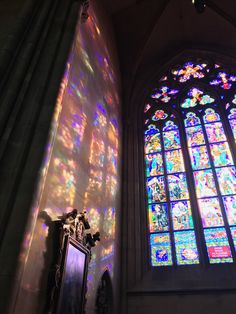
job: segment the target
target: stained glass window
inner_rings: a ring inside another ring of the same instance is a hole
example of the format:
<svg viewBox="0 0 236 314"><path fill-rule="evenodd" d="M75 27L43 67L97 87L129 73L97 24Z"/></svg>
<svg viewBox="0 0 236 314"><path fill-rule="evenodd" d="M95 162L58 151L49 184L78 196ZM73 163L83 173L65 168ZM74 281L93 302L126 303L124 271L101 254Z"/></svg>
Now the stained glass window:
<svg viewBox="0 0 236 314"><path fill-rule="evenodd" d="M151 266L193 265L201 263L208 256L208 264L236 263L236 174L234 148L236 140L236 94L231 93L236 85L236 75L224 69L216 63L199 59L187 61L182 65L175 65L157 81L156 87L151 91L147 102L144 107L144 143L147 205L150 239Z"/></svg>

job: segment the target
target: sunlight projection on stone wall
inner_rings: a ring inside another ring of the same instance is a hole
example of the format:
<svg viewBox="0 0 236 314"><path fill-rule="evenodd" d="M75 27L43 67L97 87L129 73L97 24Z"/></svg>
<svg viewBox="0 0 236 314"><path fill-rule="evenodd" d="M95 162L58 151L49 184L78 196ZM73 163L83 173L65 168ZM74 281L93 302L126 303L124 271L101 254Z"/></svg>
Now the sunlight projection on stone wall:
<svg viewBox="0 0 236 314"><path fill-rule="evenodd" d="M21 292L21 297L28 291L39 291L45 289L46 277L42 280L43 276L47 276L47 270L51 256L51 231L52 222L62 217L64 213L76 208L81 211L86 209L92 232L100 231L102 240L92 252L92 258L89 268L88 283L87 304L94 303L96 286L104 271L108 270L111 277L113 277L116 252L115 236L117 231L116 219L119 215L119 188L120 180L119 175L120 153L120 125L119 90L118 73L114 64L108 41L92 3L89 10L90 15L86 23L77 25L77 31L58 99L51 132L52 134L47 148L48 152L44 163L33 215L34 223L31 224L31 229L25 242L27 247L21 257L25 264Z"/></svg>

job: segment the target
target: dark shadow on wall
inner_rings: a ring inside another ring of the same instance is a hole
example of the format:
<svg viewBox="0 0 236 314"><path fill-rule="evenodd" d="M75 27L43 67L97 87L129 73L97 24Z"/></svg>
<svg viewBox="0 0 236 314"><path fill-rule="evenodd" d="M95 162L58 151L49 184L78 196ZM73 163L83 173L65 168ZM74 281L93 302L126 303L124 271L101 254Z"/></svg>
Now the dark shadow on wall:
<svg viewBox="0 0 236 314"><path fill-rule="evenodd" d="M96 303L96 314L112 314L113 312L113 292L111 279L108 271L106 270L103 274L101 279L97 290Z"/></svg>

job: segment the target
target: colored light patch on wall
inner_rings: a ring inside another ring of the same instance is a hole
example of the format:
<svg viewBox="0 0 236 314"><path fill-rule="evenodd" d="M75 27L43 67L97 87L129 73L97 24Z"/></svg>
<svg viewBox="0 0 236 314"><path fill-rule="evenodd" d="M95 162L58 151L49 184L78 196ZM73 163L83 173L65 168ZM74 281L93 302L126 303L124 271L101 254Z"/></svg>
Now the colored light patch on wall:
<svg viewBox="0 0 236 314"><path fill-rule="evenodd" d="M182 201L178 202L175 202L171 203L171 213L173 225L173 229L176 230L182 230L189 229L193 229L193 220L191 211L190 202L188 201Z"/></svg>
<svg viewBox="0 0 236 314"><path fill-rule="evenodd" d="M152 154L146 155L146 175L147 177L160 175L164 173L164 171L162 155L161 153L155 153L157 154Z"/></svg>
<svg viewBox="0 0 236 314"><path fill-rule="evenodd" d="M157 232L164 231L168 231L169 227L168 226L168 209L167 204L155 204L148 206L149 216L149 226L150 232Z"/></svg>
<svg viewBox="0 0 236 314"><path fill-rule="evenodd" d="M194 170L198 170L203 169L210 168L210 162L206 146L205 145L203 146L199 146L191 148L189 148L189 152L191 161L192 169Z"/></svg>
<svg viewBox="0 0 236 314"><path fill-rule="evenodd" d="M217 192L216 191L215 183L213 175L212 170L208 170L194 171L194 178L197 196L197 197L202 198L202 197L215 196Z"/></svg>
<svg viewBox="0 0 236 314"><path fill-rule="evenodd" d="M169 266L173 264L172 262L172 258L170 240L169 233L163 233L159 234L151 234L150 236L151 256L151 262L152 266Z"/></svg>
<svg viewBox="0 0 236 314"><path fill-rule="evenodd" d="M225 224L224 223L220 206L218 198L207 198L209 199L204 199L198 200L199 209L201 216L203 227L213 227L222 226Z"/></svg>
<svg viewBox="0 0 236 314"><path fill-rule="evenodd" d="M232 227L230 228L233 241L235 249L236 251L236 227Z"/></svg>
<svg viewBox="0 0 236 314"><path fill-rule="evenodd" d="M94 134L93 133L92 139L90 151L89 162L91 165L95 165L101 167L103 167L104 163L105 153L105 144L103 140L98 137Z"/></svg>
<svg viewBox="0 0 236 314"><path fill-rule="evenodd" d="M112 176L114 175L107 174L106 179L105 187L106 185L105 193L105 197L109 198L113 198L116 194L117 188L117 176Z"/></svg>
<svg viewBox="0 0 236 314"><path fill-rule="evenodd" d="M146 154L153 153L161 151L161 146L160 133L156 133L151 135L146 135L145 138L145 152Z"/></svg>
<svg viewBox="0 0 236 314"><path fill-rule="evenodd" d="M200 118L196 116L196 114L192 112L188 112L186 115L186 119L184 121L185 127L189 127L194 126L201 124L200 119Z"/></svg>
<svg viewBox="0 0 236 314"><path fill-rule="evenodd" d="M199 257L196 242L194 231L176 231L178 232L174 232L175 245L176 251L177 264L180 265L184 265L199 264Z"/></svg>
<svg viewBox="0 0 236 314"><path fill-rule="evenodd" d="M177 131L173 131L163 132L163 134L164 146L165 150L176 149L181 147L180 144L180 140L179 131L175 130Z"/></svg>
<svg viewBox="0 0 236 314"><path fill-rule="evenodd" d="M226 212L229 225L236 225L236 196L225 196L224 198L223 196L223 201L225 209Z"/></svg>
<svg viewBox="0 0 236 314"><path fill-rule="evenodd" d="M115 148L114 150L111 146L108 146L107 153L107 172L115 175L117 174L117 164L118 152Z"/></svg>
<svg viewBox="0 0 236 314"><path fill-rule="evenodd" d="M201 126L194 126L196 127L192 127L186 128L186 133L187 137L188 147L196 146L200 145L205 144L204 135Z"/></svg>
<svg viewBox="0 0 236 314"><path fill-rule="evenodd" d="M216 172L218 181L220 188L221 194L224 195L236 194L236 174L235 167L223 167L225 168L220 168L216 169Z"/></svg>
<svg viewBox="0 0 236 314"><path fill-rule="evenodd" d="M147 181L148 203L156 202L162 202L166 201L166 197L165 186L164 176L160 176L158 177L148 178Z"/></svg>
<svg viewBox="0 0 236 314"><path fill-rule="evenodd" d="M186 176L185 174L176 174L174 175L168 175L168 180L169 190L170 200L172 201L184 199L188 199L189 197L188 189L187 185Z"/></svg>
<svg viewBox="0 0 236 314"><path fill-rule="evenodd" d="M233 261L229 244L225 228L216 228L212 229L205 229L204 232L205 240L207 248L209 261L211 264L216 263L232 263Z"/></svg>
<svg viewBox="0 0 236 314"><path fill-rule="evenodd" d="M101 170L94 169L90 169L90 174L89 181L87 189L88 192L93 193L97 191L101 192L102 191L103 173Z"/></svg>
<svg viewBox="0 0 236 314"><path fill-rule="evenodd" d="M213 160L215 166L217 167L229 165L233 165L233 162L231 152L230 152L228 143L224 142L225 143L211 144L210 147L211 153Z"/></svg>
<svg viewBox="0 0 236 314"><path fill-rule="evenodd" d="M185 170L184 165L183 157L181 148L178 150L167 151L165 154L166 160L166 169L169 174L177 172L182 172Z"/></svg>
<svg viewBox="0 0 236 314"><path fill-rule="evenodd" d="M208 139L209 142L212 143L223 141L226 141L226 138L223 127L221 122L214 122L216 123L206 124L205 127Z"/></svg>
<svg viewBox="0 0 236 314"><path fill-rule="evenodd" d="M234 120L229 120L229 121L232 131L235 141L236 139L236 120L232 119Z"/></svg>

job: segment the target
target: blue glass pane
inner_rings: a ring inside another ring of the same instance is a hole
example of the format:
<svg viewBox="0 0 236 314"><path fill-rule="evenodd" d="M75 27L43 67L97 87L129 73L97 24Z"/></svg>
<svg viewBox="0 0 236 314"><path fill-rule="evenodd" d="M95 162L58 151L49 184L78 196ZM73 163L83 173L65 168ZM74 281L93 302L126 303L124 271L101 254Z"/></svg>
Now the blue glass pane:
<svg viewBox="0 0 236 314"><path fill-rule="evenodd" d="M169 233L161 233L159 234L152 234L150 235L151 255L151 262L152 266L167 266L172 265L172 257L170 241Z"/></svg>

